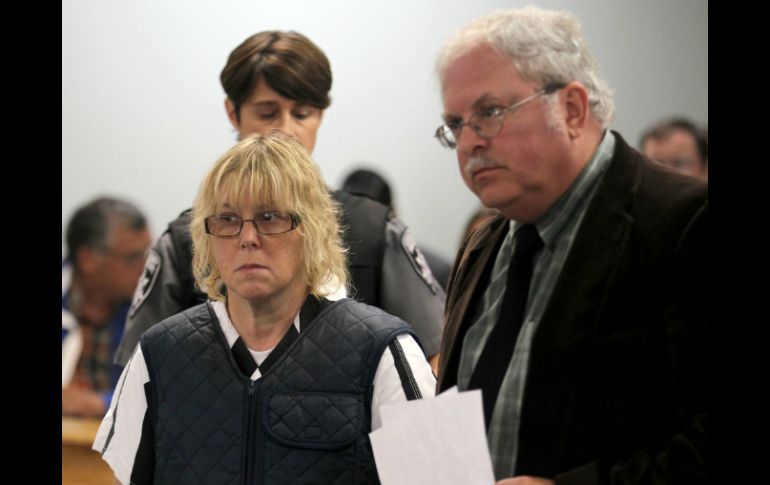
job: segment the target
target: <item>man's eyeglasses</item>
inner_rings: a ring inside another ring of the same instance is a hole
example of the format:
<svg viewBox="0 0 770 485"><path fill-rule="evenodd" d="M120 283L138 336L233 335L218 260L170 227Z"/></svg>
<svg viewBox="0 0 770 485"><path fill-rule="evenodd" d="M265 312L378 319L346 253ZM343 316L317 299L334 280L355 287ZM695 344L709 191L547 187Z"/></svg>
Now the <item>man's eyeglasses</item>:
<svg viewBox="0 0 770 485"><path fill-rule="evenodd" d="M476 132L478 136L488 139L497 135L501 130L503 126L503 116L507 113L512 111L541 96L550 94L566 86L564 83L553 83L547 85L540 91L515 103L507 108L495 107L485 109L475 113L466 121L461 120L453 121L444 124L437 128L434 135L442 146L451 149L456 148L460 133L463 127L467 125Z"/></svg>
<svg viewBox="0 0 770 485"><path fill-rule="evenodd" d="M278 212L274 211L269 211L258 214L254 219L243 219L237 215L233 214L223 214L210 216L204 219L205 232L210 235L218 237L233 237L239 235L243 227L244 222L251 222L259 234L266 235L272 235L286 233L296 228L300 224L300 219L298 215Z"/></svg>

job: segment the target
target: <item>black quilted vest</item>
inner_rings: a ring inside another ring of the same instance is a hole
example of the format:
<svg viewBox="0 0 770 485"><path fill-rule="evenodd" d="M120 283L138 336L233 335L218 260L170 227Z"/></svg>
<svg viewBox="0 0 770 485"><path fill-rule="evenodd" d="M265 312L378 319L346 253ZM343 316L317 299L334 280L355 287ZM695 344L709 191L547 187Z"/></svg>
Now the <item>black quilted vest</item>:
<svg viewBox="0 0 770 485"><path fill-rule="evenodd" d="M374 373L385 348L398 334L414 333L403 321L376 308L345 299L323 309L260 380L252 381L239 371L212 309L207 303L191 308L152 327L139 339L150 375L149 399L151 403L155 455L154 483L237 484L341 484L378 483L369 438Z"/></svg>

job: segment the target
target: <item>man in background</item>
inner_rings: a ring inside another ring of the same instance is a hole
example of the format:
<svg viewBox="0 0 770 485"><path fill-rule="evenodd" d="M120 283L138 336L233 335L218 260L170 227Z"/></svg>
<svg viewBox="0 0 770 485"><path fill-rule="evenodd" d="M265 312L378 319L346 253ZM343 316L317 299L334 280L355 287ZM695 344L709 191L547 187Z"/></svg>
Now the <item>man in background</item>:
<svg viewBox="0 0 770 485"><path fill-rule="evenodd" d="M672 168L682 173L707 180L708 176L708 133L706 129L699 128L692 122L684 118L672 118L661 122L648 129L641 137L640 146L643 153L650 158L664 165Z"/></svg>
<svg viewBox="0 0 770 485"><path fill-rule="evenodd" d="M145 217L135 206L125 201L103 196L77 209L68 224L66 231L67 256L62 265L62 414L101 417L109 406L120 371L112 362L123 332L126 316L137 281L141 273L151 241Z"/></svg>

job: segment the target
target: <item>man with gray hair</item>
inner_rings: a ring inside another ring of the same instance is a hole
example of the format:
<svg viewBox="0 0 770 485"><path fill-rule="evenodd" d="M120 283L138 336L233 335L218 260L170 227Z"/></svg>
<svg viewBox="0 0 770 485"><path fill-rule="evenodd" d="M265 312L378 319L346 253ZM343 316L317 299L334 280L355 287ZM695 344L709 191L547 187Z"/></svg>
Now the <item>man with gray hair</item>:
<svg viewBox="0 0 770 485"><path fill-rule="evenodd" d="M445 45L438 60L445 123L435 131L440 144L456 151L462 178L485 206L499 209L500 215L470 235L461 248L448 287L438 388L480 389L496 478L506 483L691 483L706 480L707 416L707 184L675 173L650 161L629 146L618 133L608 129L614 110L611 94L584 39L578 21L567 13L530 8L493 13L472 21Z"/></svg>
<svg viewBox="0 0 770 485"><path fill-rule="evenodd" d="M62 414L102 417L109 406L121 368L111 364L122 335L127 313L136 284L141 274L151 240L145 217L132 203L110 197L100 197L78 208L66 227L67 258L62 262Z"/></svg>

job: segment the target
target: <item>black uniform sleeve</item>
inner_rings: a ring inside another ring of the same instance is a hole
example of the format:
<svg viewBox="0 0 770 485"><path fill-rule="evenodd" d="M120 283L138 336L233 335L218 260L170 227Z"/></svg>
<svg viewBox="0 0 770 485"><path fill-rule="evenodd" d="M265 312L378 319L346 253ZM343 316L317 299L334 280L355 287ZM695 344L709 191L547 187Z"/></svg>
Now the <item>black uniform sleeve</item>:
<svg viewBox="0 0 770 485"><path fill-rule="evenodd" d="M422 253L416 245L408 229L402 221L394 217L387 221L385 232L385 246L382 269L381 308L407 322L415 331L423 344L426 355L430 357L438 353L442 334L445 293L434 277Z"/></svg>
<svg viewBox="0 0 770 485"><path fill-rule="evenodd" d="M195 287L192 271L192 243L189 233L190 211L184 213L170 225L152 249L134 296L132 305L128 315L123 336L115 358L115 363L121 366L125 366L136 347L141 334L155 324L168 317L204 301L205 295Z"/></svg>

